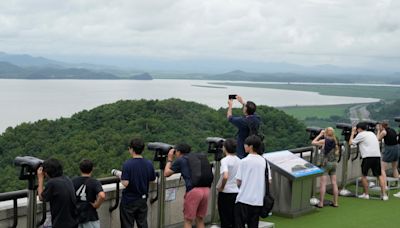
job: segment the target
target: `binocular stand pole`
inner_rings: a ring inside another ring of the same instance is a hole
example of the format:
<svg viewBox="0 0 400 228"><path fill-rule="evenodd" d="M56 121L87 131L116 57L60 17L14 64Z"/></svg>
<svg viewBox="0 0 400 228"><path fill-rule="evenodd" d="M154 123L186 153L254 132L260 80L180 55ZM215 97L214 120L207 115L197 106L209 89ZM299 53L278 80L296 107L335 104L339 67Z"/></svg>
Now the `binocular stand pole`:
<svg viewBox="0 0 400 228"><path fill-rule="evenodd" d="M218 220L219 220L217 216L218 212L217 211L217 183L220 177L220 160L216 159L214 165L215 163L214 169L215 173L214 174L214 180L212 184L211 191L212 191L211 200L211 224L213 225L218 224Z"/></svg>
<svg viewBox="0 0 400 228"><path fill-rule="evenodd" d="M27 228L36 228L36 221L37 201L37 187L35 184L35 175L30 175L28 179L28 196L27 215Z"/></svg>
<svg viewBox="0 0 400 228"><path fill-rule="evenodd" d="M164 175L164 171L166 162L164 161L160 161L160 175L158 199L158 213L157 228L162 228L164 227L165 219L165 181L166 179Z"/></svg>
<svg viewBox="0 0 400 228"><path fill-rule="evenodd" d="M342 165L343 163L342 170L342 176L341 189L339 193L343 196L347 196L351 194L346 188L347 183L348 167L348 161L350 156L351 150L350 144L346 141L344 143L344 152L342 156Z"/></svg>

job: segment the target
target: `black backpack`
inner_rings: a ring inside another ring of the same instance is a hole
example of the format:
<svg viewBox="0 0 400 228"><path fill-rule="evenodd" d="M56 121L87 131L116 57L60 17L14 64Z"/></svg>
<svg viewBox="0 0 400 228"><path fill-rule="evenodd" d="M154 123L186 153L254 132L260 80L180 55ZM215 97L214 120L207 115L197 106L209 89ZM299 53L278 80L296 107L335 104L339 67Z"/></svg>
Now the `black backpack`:
<svg viewBox="0 0 400 228"><path fill-rule="evenodd" d="M258 136L261 140L262 141L264 141L265 136L262 134L260 130L259 130L261 126L261 122L259 121L254 120L254 118L246 118L246 120L247 126L249 130L249 136L254 135Z"/></svg>
<svg viewBox="0 0 400 228"><path fill-rule="evenodd" d="M259 153L263 153L265 150L265 145L264 141L265 137L263 133L262 134L260 129L261 127L261 121L257 121L253 119L255 118L247 118L245 119L249 130L249 136L254 135L258 136L260 138L261 142L261 147Z"/></svg>
<svg viewBox="0 0 400 228"><path fill-rule="evenodd" d="M190 153L184 156L184 158L188 161L189 169L190 167L191 182L194 188L195 187L211 187L211 185L213 181L213 175L211 166L206 154L200 153Z"/></svg>
<svg viewBox="0 0 400 228"><path fill-rule="evenodd" d="M88 181L89 183L90 178L87 178L86 180L75 193L76 199L76 207L77 215L79 223L84 223L89 221L89 211L92 206L88 201L84 201L80 199L83 194L86 198L87 195L86 188Z"/></svg>

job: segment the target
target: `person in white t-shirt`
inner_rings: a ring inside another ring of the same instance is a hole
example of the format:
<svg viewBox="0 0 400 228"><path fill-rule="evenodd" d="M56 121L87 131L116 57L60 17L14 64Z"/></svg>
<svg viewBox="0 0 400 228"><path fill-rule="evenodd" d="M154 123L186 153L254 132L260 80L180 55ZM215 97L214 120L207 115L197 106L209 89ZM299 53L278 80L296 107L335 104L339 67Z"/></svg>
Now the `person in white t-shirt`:
<svg viewBox="0 0 400 228"><path fill-rule="evenodd" d="M259 137L255 135L253 135L246 138L245 143L245 152L249 154L239 162L239 167L236 176L237 183L239 187L239 192L236 199L235 212L235 223L236 227L244 228L246 223L248 228L254 228L258 227L259 217L263 204L263 200L265 193L265 177L266 161L258 152L261 146L261 141Z"/></svg>
<svg viewBox="0 0 400 228"><path fill-rule="evenodd" d="M381 156L380 151L379 142L376 136L373 132L366 131L368 124L364 122L359 122L357 126L353 128L350 138L349 143L354 145L358 145L362 160L361 168L362 170L362 174L361 181L365 192L357 197L364 199L369 199L368 186L368 182L367 178L368 172L371 169L374 176L378 177L381 189L381 196L382 200L388 200L385 187L386 187L386 181L381 169ZM357 136L355 137L356 132L358 132Z"/></svg>
<svg viewBox="0 0 400 228"><path fill-rule="evenodd" d="M235 227L234 218L235 218L234 211L236 198L239 191L239 189L237 185L235 176L236 176L240 160L236 155L236 140L232 139L228 139L224 141L223 147L223 151L226 156L221 160L221 164L220 173L221 174L219 183L218 188L218 210L220 218L222 228L226 228Z"/></svg>

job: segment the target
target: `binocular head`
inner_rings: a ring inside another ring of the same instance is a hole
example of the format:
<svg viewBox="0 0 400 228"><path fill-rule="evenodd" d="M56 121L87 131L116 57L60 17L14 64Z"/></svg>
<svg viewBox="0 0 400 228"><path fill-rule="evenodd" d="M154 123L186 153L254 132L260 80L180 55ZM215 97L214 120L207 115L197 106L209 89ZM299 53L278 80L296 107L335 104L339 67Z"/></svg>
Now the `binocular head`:
<svg viewBox="0 0 400 228"><path fill-rule="evenodd" d="M148 143L147 148L148 150L155 151L154 161L164 161L170 149L174 148L173 147L172 145L160 142L150 142L152 143Z"/></svg>
<svg viewBox="0 0 400 228"><path fill-rule="evenodd" d="M21 170L19 178L20 180L24 180L28 179L28 178L36 175L36 172L38 168L42 165L43 161L43 160L40 159L35 157L29 156L19 156L14 159L14 164L21 167Z"/></svg>
<svg viewBox="0 0 400 228"><path fill-rule="evenodd" d="M309 139L310 137L310 140L313 140L323 129L324 128L316 127L307 127L306 130L307 133L308 131L310 135Z"/></svg>

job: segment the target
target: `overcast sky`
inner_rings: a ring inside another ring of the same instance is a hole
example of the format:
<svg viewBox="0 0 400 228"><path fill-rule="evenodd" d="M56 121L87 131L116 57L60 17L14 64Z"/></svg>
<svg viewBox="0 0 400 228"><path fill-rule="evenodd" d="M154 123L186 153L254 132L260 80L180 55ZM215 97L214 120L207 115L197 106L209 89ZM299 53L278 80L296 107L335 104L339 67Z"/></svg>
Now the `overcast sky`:
<svg viewBox="0 0 400 228"><path fill-rule="evenodd" d="M8 0L2 0L0 4L0 50L9 53L23 53L61 59L89 59L124 58L139 58L165 60L178 60L215 59L266 62L287 62L306 65L331 64L346 66L366 66L393 67L400 66L400 1L390 0L9 0Z"/></svg>

